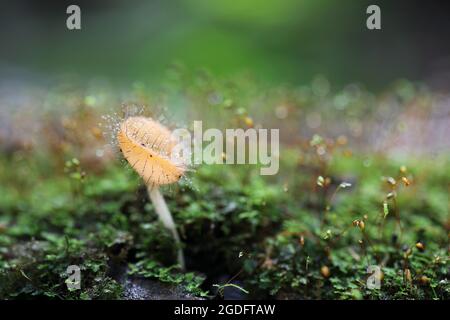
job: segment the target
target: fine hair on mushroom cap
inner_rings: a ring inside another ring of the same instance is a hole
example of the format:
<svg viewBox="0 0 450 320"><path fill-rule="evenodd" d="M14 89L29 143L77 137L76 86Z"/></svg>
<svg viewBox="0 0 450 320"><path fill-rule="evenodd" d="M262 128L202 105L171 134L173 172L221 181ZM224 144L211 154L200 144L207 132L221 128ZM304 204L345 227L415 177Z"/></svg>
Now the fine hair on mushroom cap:
<svg viewBox="0 0 450 320"><path fill-rule="evenodd" d="M187 167L181 162L176 160L172 152L177 143L170 130L166 127L151 118L140 116L133 116L127 118L121 123L118 135L119 146L125 158L136 172L142 177L146 185L151 187L171 184L176 182L185 174Z"/></svg>

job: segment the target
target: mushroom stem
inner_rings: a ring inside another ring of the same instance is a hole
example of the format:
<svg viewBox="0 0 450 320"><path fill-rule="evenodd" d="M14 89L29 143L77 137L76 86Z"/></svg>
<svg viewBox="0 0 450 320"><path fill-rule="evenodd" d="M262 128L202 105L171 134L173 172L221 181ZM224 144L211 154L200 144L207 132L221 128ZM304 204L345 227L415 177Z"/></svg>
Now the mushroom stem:
<svg viewBox="0 0 450 320"><path fill-rule="evenodd" d="M181 246L181 242L174 222L172 216L162 195L157 186L148 186L147 190L150 198L155 208L155 210L159 218L165 227L170 230L176 243L178 247L178 251L177 258L182 270L185 270L185 265L183 252Z"/></svg>

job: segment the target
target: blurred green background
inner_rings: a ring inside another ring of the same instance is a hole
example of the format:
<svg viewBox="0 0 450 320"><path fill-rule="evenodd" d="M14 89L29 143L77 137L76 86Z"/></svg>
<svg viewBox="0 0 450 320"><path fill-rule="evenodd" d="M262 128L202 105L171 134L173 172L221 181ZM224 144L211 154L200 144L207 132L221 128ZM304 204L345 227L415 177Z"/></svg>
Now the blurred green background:
<svg viewBox="0 0 450 320"><path fill-rule="evenodd" d="M362 82L372 90L376 90L399 78L426 81L440 87L448 83L450 66L448 32L450 24L447 13L448 3L436 1L424 7L424 1L363 1L299 0L262 1L252 0L228 1L186 0L164 1L85 1L15 1L1 4L0 17L0 35L3 44L0 56L1 77L5 78L18 70L48 75L72 74L82 78L96 76L105 77L111 81L123 82L141 80L158 82L171 63L180 63L191 69L206 69L218 76L229 76L247 72L269 83L309 83L316 74L323 74L332 84L341 85L351 82ZM65 27L67 5L79 4L82 12L82 31L70 31ZM371 3L381 6L382 30L371 31L366 28L366 9Z"/></svg>

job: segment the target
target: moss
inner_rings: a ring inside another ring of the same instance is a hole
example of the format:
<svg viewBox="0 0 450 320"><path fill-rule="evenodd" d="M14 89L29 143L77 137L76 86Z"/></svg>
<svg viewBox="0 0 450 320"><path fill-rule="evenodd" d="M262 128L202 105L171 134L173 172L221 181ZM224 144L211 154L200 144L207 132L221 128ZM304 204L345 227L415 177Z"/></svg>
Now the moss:
<svg viewBox="0 0 450 320"><path fill-rule="evenodd" d="M448 186L450 167L447 154L437 158L406 159L402 162L394 161L382 153L368 153L356 149L350 154L348 145L340 146L335 140L315 135L311 141L294 141L288 137L281 151L279 175L262 177L255 166L201 166L185 182L164 192L182 238L188 271L182 274L176 266L176 248L168 231L160 225L138 176L115 159L100 164L98 159L82 158L84 135L90 131L82 125L93 121L77 121L81 128L78 136L62 137L63 148L43 144L42 150L19 150L0 157L0 299L52 298L57 299L122 299L128 277L138 277L177 286L194 296L216 298L217 288L229 288L228 282L243 288L246 296L254 298L345 299L448 299L450 288L448 281ZM232 118L231 125L239 124L243 115L253 114L268 118L274 112L267 107L285 103L306 113L321 105L309 94L300 97L288 87L270 91L264 99L255 98L253 87L247 82L244 86L220 85L210 88L186 88L192 105L201 105L196 112L210 110L208 95L221 89L227 97L215 116L220 120ZM370 106L362 104L369 93L362 92L355 108L345 111L345 118L372 116ZM367 283L369 265L380 265L383 275L380 289L368 289ZM81 273L81 290L69 290L66 283L69 265L79 266ZM324 113L323 123L332 123L339 115ZM257 112L241 107L253 105L251 101L262 101ZM293 121L286 119L284 129L297 128ZM404 175L413 182L407 187L401 180ZM409 169L405 174L398 172L403 164ZM352 185L345 188L337 188L343 181ZM397 181L394 189L388 176ZM354 220L365 222L363 227Z"/></svg>

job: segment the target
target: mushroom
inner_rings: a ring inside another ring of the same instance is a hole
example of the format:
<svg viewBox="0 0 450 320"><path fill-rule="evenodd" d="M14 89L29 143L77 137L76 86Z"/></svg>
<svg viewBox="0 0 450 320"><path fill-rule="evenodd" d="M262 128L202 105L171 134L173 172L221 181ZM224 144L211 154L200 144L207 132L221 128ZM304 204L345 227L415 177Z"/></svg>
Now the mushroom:
<svg viewBox="0 0 450 320"><path fill-rule="evenodd" d="M121 124L117 136L120 149L126 159L132 167L143 179L147 187L148 195L154 206L156 212L159 218L165 227L170 230L175 241L178 246L178 262L183 270L185 269L183 252L180 246L180 239L172 216L160 191L160 186L175 183L183 176L187 168L183 162L178 160L173 154L177 141L172 133L168 128L151 118L140 116L133 116L125 119Z"/></svg>

